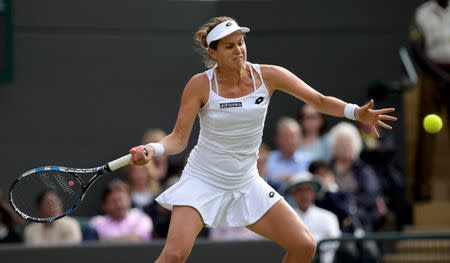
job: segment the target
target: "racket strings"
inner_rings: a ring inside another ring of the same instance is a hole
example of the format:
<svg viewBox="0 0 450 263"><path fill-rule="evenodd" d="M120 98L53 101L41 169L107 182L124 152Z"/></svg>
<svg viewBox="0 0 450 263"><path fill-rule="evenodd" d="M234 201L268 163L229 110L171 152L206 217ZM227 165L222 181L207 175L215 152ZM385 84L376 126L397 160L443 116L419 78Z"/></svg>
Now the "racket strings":
<svg viewBox="0 0 450 263"><path fill-rule="evenodd" d="M38 171L23 178L15 184L11 192L11 200L17 210L32 219L42 219L46 220L60 216L70 211L79 200L82 192L82 186L75 176L67 172L51 170Z"/></svg>

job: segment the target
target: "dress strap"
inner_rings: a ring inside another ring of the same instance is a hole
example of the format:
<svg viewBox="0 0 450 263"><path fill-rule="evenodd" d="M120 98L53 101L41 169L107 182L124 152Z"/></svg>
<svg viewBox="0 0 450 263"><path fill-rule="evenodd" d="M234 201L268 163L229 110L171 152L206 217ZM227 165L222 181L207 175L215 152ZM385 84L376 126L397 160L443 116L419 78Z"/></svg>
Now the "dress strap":
<svg viewBox="0 0 450 263"><path fill-rule="evenodd" d="M207 76L209 81L210 89L212 92L212 88L213 84L212 86L213 83L212 82L213 78L216 79L215 76L215 69L217 66L216 64L215 66L205 71L205 72ZM217 91L217 80L216 82L216 93Z"/></svg>
<svg viewBox="0 0 450 263"><path fill-rule="evenodd" d="M256 90L256 85L254 77L252 64L250 62L246 63L249 65L250 69L251 76L253 84L254 90L255 92Z"/></svg>
<svg viewBox="0 0 450 263"><path fill-rule="evenodd" d="M211 68L205 71L205 72L209 80L211 81L213 76L213 68Z"/></svg>
<svg viewBox="0 0 450 263"><path fill-rule="evenodd" d="M215 84L215 90L217 95L219 95L218 86L217 77L215 69L215 66L213 69L213 76Z"/></svg>
<svg viewBox="0 0 450 263"><path fill-rule="evenodd" d="M261 83L264 83L264 81L263 81L261 72L260 65L258 64L251 64L258 74L260 79Z"/></svg>

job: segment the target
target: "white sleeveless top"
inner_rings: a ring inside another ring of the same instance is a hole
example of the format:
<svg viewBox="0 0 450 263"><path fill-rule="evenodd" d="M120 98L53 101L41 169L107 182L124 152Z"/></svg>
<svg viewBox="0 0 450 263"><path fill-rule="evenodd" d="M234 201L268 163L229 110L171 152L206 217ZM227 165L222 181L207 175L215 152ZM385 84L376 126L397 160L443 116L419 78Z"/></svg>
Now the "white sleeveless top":
<svg viewBox="0 0 450 263"><path fill-rule="evenodd" d="M269 93L262 78L259 65L248 63L252 68L251 73L254 91L244 96L237 98L225 98L220 96L220 90L215 75L215 67L206 71L210 84L210 89L208 101L199 112L200 128L198 143L191 152L186 166L183 172L183 176L193 176L221 189L231 190L240 188L252 182L255 177L259 176L256 167L258 152L262 139L263 128L269 102ZM261 81L261 87L256 87L253 69L257 72ZM214 80L216 92L212 90Z"/></svg>

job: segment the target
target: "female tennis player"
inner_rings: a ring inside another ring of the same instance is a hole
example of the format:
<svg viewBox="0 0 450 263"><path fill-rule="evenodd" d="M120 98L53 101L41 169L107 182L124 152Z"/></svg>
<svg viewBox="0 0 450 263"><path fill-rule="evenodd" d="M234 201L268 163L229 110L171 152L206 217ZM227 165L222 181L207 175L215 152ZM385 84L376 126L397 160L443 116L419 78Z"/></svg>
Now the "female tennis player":
<svg viewBox="0 0 450 263"><path fill-rule="evenodd" d="M386 114L393 112L393 108L372 110L373 100L361 107L354 104L348 104L336 98L325 96L316 91L289 71L279 66L253 64L247 61L247 49L243 35L251 30L246 27L240 27L234 19L227 17L215 17L204 25L195 33L194 40L204 52L208 70L192 77L184 88L177 120L172 132L158 143L136 146L130 150L132 157L131 164L142 165L148 162L153 156L178 154L185 149L196 115L200 120L200 132L197 144L191 152L180 181L162 193L156 200L163 206L172 210L169 232L162 252L156 262L185 262L192 249L195 239L203 227L230 226L245 226L251 230L277 243L287 251L282 262L310 262L315 252L315 241L301 220L283 198L259 176L256 168L258 149L261 142L264 122L271 95L277 90L281 90L313 106L320 112L340 117L342 116L371 125L377 134L377 125L390 130L392 128L383 121L393 121L397 119Z"/></svg>

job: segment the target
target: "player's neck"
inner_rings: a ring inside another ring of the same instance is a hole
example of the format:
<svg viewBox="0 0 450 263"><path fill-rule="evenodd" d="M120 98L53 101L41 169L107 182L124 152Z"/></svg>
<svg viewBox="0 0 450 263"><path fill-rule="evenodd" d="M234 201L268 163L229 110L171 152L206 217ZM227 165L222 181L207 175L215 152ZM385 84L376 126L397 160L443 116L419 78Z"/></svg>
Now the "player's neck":
<svg viewBox="0 0 450 263"><path fill-rule="evenodd" d="M233 83L239 83L245 78L246 74L246 69L245 65L241 68L232 68L224 66L218 67L216 69L216 76L218 81L229 81Z"/></svg>

